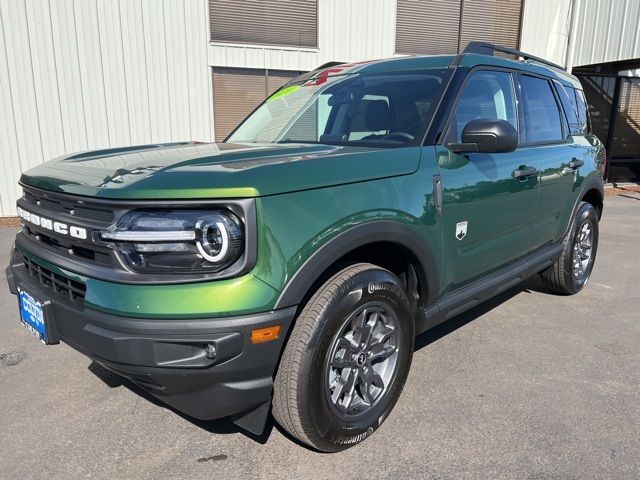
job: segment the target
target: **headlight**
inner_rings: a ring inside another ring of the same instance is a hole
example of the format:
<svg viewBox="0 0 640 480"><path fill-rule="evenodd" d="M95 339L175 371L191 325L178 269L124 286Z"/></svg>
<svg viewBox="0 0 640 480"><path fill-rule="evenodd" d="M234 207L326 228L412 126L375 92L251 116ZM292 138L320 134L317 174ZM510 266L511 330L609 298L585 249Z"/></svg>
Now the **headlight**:
<svg viewBox="0 0 640 480"><path fill-rule="evenodd" d="M231 266L241 258L244 251L244 227L241 220L231 211L221 209L213 211L196 210L138 211L127 212L115 225L99 233L99 239L120 254L129 268L139 273L175 273L218 272Z"/></svg>

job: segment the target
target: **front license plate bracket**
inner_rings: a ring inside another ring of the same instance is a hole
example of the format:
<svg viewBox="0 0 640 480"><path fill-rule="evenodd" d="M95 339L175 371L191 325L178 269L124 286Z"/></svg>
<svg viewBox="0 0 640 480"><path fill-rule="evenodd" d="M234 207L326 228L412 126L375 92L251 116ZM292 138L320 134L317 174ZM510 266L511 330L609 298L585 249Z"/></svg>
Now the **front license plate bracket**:
<svg viewBox="0 0 640 480"><path fill-rule="evenodd" d="M47 345L52 345L60 343L59 335L58 335L54 320L54 314L51 301L48 299L44 300L39 296L33 294L29 288L25 288L21 285L17 285L19 307L20 319L24 326L29 325L31 330L35 329L23 318L23 295L27 295L41 305L42 309L44 328L46 335L40 338L43 343Z"/></svg>

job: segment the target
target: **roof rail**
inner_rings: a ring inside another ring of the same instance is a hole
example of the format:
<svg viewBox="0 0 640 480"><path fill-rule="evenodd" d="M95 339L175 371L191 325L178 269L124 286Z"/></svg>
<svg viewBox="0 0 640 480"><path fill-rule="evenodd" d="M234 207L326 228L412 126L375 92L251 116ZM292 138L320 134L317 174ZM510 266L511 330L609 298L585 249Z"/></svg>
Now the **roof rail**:
<svg viewBox="0 0 640 480"><path fill-rule="evenodd" d="M507 47L486 42L480 42L474 41L468 43L463 52L464 53L482 54L486 55L495 56L496 52L506 53L518 57L520 57L526 60L530 60L565 71L567 70L562 66L541 58L521 51L513 48Z"/></svg>
<svg viewBox="0 0 640 480"><path fill-rule="evenodd" d="M284 86L289 85L293 83L304 81L310 78L317 72L326 68L332 67L343 64L346 62L329 61L306 73L304 73L288 81Z"/></svg>

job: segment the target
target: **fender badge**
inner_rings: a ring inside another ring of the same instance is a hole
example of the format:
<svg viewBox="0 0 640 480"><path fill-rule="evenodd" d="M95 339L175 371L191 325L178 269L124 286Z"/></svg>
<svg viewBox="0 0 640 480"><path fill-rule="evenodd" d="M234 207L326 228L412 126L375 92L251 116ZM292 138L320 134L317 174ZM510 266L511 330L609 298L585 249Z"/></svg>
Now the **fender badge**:
<svg viewBox="0 0 640 480"><path fill-rule="evenodd" d="M464 222L458 222L456 225L456 239L461 240L466 236L467 232L467 226L468 222L466 221L462 221Z"/></svg>

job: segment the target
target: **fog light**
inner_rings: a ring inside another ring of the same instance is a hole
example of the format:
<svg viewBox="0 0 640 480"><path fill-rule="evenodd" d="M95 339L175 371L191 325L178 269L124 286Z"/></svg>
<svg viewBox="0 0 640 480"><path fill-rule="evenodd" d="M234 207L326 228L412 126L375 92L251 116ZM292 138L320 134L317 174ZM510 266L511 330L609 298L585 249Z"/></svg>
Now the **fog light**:
<svg viewBox="0 0 640 480"><path fill-rule="evenodd" d="M206 358L211 359L215 359L216 357L216 348L214 344L207 344L205 348L205 354Z"/></svg>

